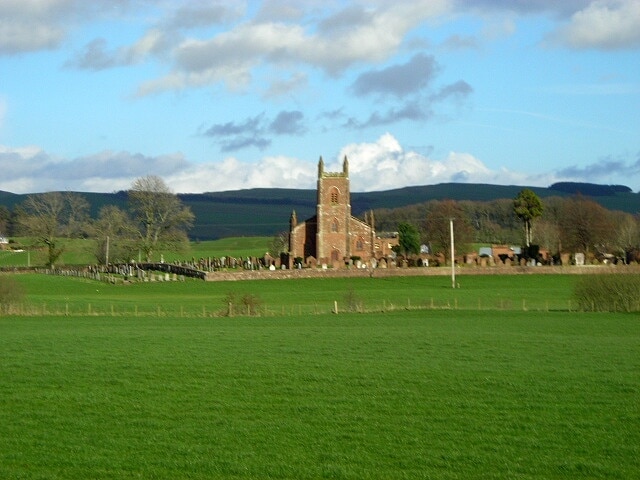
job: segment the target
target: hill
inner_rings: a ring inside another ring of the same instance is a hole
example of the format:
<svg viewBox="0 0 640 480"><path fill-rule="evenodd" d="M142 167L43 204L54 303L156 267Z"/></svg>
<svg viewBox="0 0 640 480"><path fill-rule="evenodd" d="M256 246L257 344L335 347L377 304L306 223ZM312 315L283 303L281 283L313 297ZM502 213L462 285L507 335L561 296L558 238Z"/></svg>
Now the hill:
<svg viewBox="0 0 640 480"><path fill-rule="evenodd" d="M197 219L190 233L191 238L203 240L237 236L270 236L287 229L291 212L295 210L299 219L306 219L315 214L316 190L256 188L244 190L195 194L179 194L180 199L191 208ZM512 199L524 188L529 188L541 198L553 196L570 196L578 193L586 196L597 191L591 198L606 208L635 214L640 212L640 194L634 193L626 187L616 186L600 186L592 184L573 184L565 182L548 188L481 184L446 183L442 184L410 187L378 192L351 192L352 213L358 216L371 209L394 208L422 203L432 200L448 199L453 200L489 201L499 199ZM112 204L124 208L126 204L126 192L111 193L82 193L91 205L91 213L94 217L102 206ZM23 201L27 196L0 191L0 204L12 208Z"/></svg>

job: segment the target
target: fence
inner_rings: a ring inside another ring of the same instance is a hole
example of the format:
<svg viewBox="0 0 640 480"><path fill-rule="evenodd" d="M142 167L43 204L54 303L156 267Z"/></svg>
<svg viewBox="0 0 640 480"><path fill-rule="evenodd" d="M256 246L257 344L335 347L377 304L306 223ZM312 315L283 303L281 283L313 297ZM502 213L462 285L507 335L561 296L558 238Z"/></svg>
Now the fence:
<svg viewBox="0 0 640 480"><path fill-rule="evenodd" d="M521 311L544 312L558 311L573 312L578 310L576 302L571 300L565 302L533 301L526 299L501 299L496 301L468 300L456 298L443 300L432 297L424 299L384 300L377 302L364 302L354 298L346 298L325 303L276 305L246 302L209 304L157 305L152 307L148 305L125 305L114 303L55 303L2 305L0 309L1 315L30 317L47 316L87 317L153 318L204 318L227 317L281 317L308 316L332 314L368 314L404 311L478 311L512 312ZM640 311L640 299L637 307Z"/></svg>

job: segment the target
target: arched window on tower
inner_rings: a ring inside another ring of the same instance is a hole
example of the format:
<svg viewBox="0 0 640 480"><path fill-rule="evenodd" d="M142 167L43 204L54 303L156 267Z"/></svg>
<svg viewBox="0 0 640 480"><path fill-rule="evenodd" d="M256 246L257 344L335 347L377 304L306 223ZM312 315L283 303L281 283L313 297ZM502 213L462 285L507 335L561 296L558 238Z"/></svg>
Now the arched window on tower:
<svg viewBox="0 0 640 480"><path fill-rule="evenodd" d="M337 219L333 219L331 223L331 232L338 232L339 230L339 224Z"/></svg>
<svg viewBox="0 0 640 480"><path fill-rule="evenodd" d="M332 204L338 204L339 202L339 190L335 187L331 189L330 196L330 200Z"/></svg>
<svg viewBox="0 0 640 480"><path fill-rule="evenodd" d="M356 251L363 251L364 249L364 241L363 237L358 237L356 241Z"/></svg>

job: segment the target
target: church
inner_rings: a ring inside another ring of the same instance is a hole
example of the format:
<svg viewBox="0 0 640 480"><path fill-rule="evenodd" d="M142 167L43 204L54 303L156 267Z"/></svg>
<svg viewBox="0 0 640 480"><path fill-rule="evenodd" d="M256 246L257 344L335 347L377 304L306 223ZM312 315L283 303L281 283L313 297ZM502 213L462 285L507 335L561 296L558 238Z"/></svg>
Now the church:
<svg viewBox="0 0 640 480"><path fill-rule="evenodd" d="M364 221L352 216L351 207L348 160L345 155L342 172L326 172L322 156L318 164L317 195L316 215L299 223L295 211L290 215L289 256L290 260L301 259L306 265L330 265L334 267L343 266L353 260L368 263L386 257L392 253L391 248L398 243L397 238L381 238L376 236L373 212L369 212Z"/></svg>

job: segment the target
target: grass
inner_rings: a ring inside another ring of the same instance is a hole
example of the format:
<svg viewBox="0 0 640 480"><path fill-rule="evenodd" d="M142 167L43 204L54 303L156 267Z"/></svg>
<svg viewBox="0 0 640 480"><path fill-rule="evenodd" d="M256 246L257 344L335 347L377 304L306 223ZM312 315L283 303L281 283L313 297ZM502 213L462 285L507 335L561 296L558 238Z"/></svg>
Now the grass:
<svg viewBox="0 0 640 480"><path fill-rule="evenodd" d="M164 252L160 249L154 256L159 261L161 254L167 262L213 257L219 258L224 256L245 257L263 257L274 237L257 237L234 237L217 240L191 242L189 250L182 253ZM62 265L90 265L96 263L95 250L95 240L89 239L61 239L60 241L64 246L64 250L57 264ZM0 267L27 266L42 266L46 264L46 250L27 247L33 242L26 238L15 238L16 242L24 246L24 252L0 251Z"/></svg>
<svg viewBox="0 0 640 480"><path fill-rule="evenodd" d="M352 278L224 282L185 281L115 285L76 278L29 274L13 276L27 291L27 305L41 308L39 315L0 317L0 479L142 478L237 479L255 478L304 479L501 478L636 478L640 467L640 325L635 315L569 312L567 306L577 278L569 275L460 276L461 289L451 289L447 277ZM259 295L268 310L262 317L213 317L230 293ZM343 313L353 298L369 309L369 313L328 314L337 300Z"/></svg>
<svg viewBox="0 0 640 480"><path fill-rule="evenodd" d="M339 311L353 310L382 311L417 308L467 310L529 310L534 311L569 310L574 285L578 278L574 275L484 275L459 277L460 289L452 289L447 276L371 278L322 278L228 282L204 282L200 281L140 283L115 285L76 278L30 274L15 276L27 293L26 305L40 313L56 313L82 315L99 313L131 316L144 314L186 316L207 316L227 308L225 301L229 294L254 295L261 300L269 316L281 315L327 313L333 310L334 302L338 302Z"/></svg>
<svg viewBox="0 0 640 480"><path fill-rule="evenodd" d="M384 314L270 318L66 318L62 317L0 318L0 477L9 479L136 478L274 478L287 479L324 478L365 479L372 478L638 478L640 451L640 323L630 315L509 312L404 311Z"/></svg>

